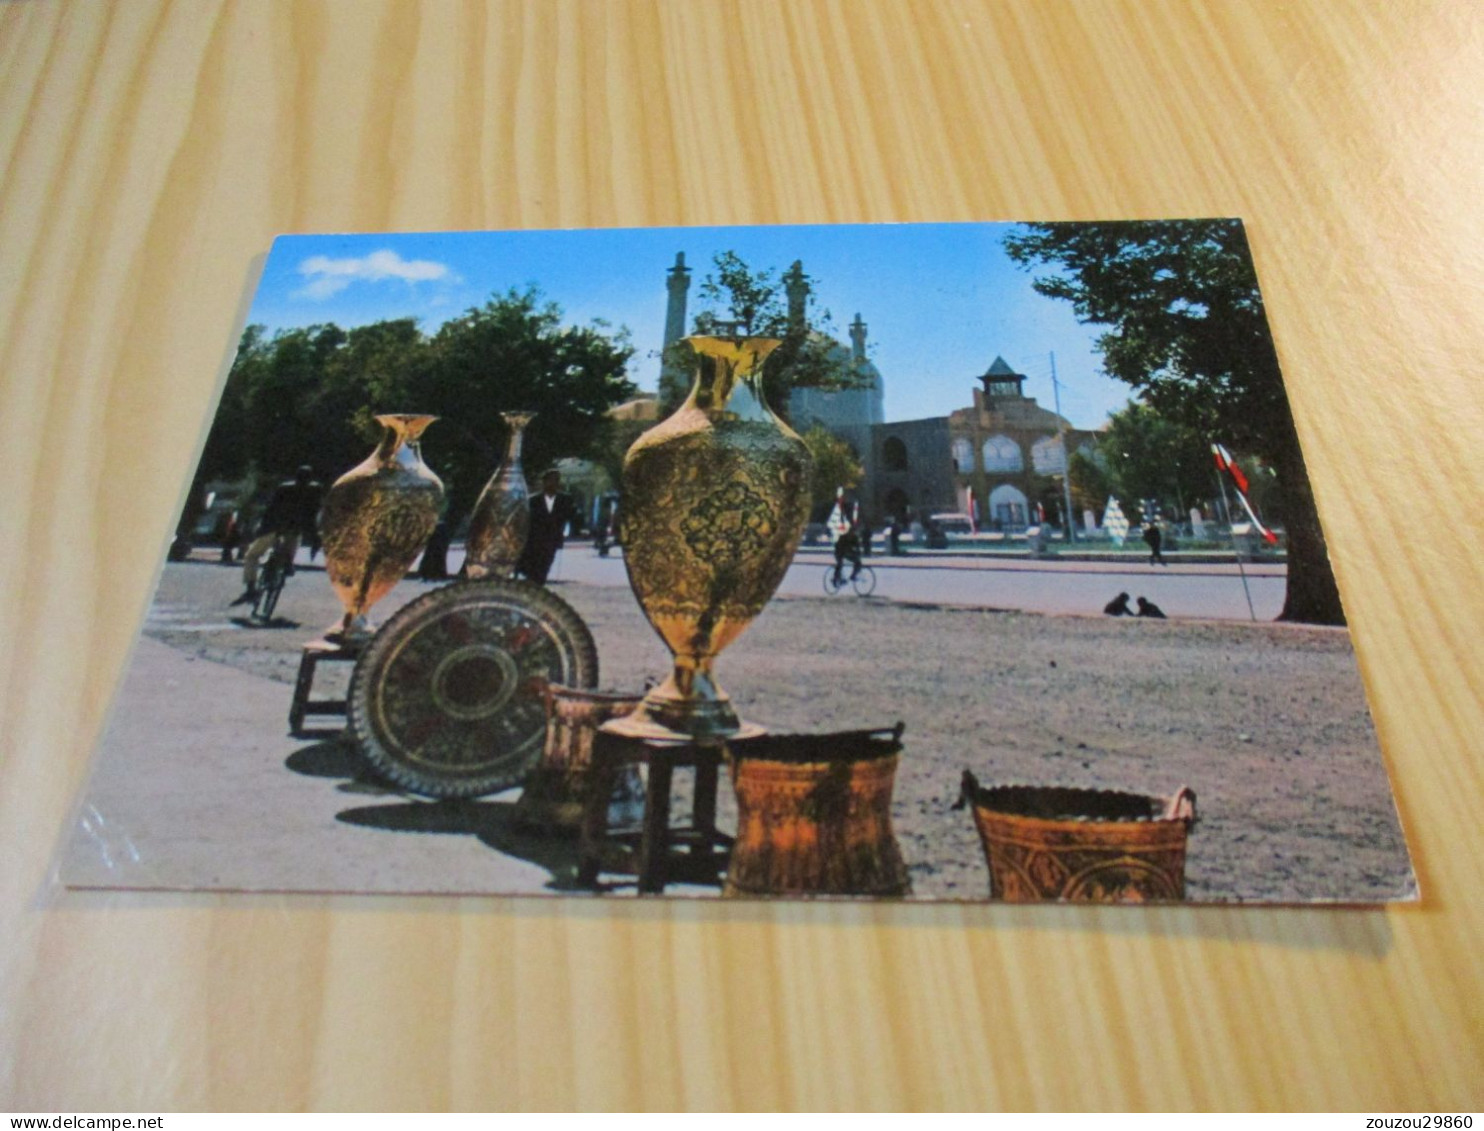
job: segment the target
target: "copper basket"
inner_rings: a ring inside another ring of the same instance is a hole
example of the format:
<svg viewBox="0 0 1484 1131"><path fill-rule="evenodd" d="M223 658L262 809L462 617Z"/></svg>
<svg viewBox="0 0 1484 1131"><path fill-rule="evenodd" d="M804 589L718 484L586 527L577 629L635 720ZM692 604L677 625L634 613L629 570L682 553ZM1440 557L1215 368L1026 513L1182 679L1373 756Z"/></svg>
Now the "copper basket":
<svg viewBox="0 0 1484 1131"><path fill-rule="evenodd" d="M1169 799L1107 790L1015 785L983 787L968 770L964 771L960 804L970 803L990 872L991 898L1013 902L1068 901L1108 903L1184 900L1186 841L1195 817L1195 793L1183 785Z"/></svg>
<svg viewBox="0 0 1484 1131"><path fill-rule="evenodd" d="M812 735L763 736L727 744L738 809L737 833L724 890L724 895L821 895L900 896L910 893L910 880L891 824L891 801L901 747L902 725L892 729Z"/></svg>
<svg viewBox="0 0 1484 1131"><path fill-rule="evenodd" d="M516 804L515 817L522 825L564 835L577 836L594 776L592 765L596 729L608 720L632 714L643 698L639 695L585 690L550 683L545 690L547 728L541 758L525 778L522 794ZM637 766L629 765L621 770L610 805L609 822L613 825L634 824L641 818L643 809L643 786Z"/></svg>

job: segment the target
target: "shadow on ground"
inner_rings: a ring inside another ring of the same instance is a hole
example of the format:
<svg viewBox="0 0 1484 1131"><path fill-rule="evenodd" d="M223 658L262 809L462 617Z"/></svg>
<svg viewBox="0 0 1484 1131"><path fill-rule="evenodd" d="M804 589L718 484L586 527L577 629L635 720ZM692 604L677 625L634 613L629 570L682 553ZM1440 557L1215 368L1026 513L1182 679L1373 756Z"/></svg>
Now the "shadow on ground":
<svg viewBox="0 0 1484 1131"><path fill-rule="evenodd" d="M346 810L336 814L337 820L350 824L399 832L474 835L486 846L496 851L541 867L549 873L548 889L555 892L590 893L592 888L577 884L578 851L576 842L529 831L518 823L515 803L495 801L439 800L368 806Z"/></svg>
<svg viewBox="0 0 1484 1131"><path fill-rule="evenodd" d="M428 800L416 798L374 772L349 742L330 740L308 745L287 757L285 767L304 776L341 779L339 791L400 798L396 803L361 806L336 813L336 819L347 824L399 833L471 835L490 849L543 868L549 875L548 891L592 894L594 888L577 884L578 847L575 839L565 839L528 829L519 822L514 802L483 800Z"/></svg>
<svg viewBox="0 0 1484 1131"><path fill-rule="evenodd" d="M267 621L257 620L250 617L240 616L233 616L228 619L232 624L240 628L255 630L297 629L301 627L301 622L281 617L274 617Z"/></svg>

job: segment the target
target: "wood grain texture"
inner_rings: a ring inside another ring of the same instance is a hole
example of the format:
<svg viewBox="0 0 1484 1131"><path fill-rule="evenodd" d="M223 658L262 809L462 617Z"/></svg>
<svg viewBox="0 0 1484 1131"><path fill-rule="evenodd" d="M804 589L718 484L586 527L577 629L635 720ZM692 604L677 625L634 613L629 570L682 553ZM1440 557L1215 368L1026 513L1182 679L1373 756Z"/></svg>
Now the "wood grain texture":
<svg viewBox="0 0 1484 1131"><path fill-rule="evenodd" d="M1484 23L1462 3L856 2L206 3L15 3L0 5L0 708L0 1109L914 1107L1477 1109L1484 1105L1484 758L1484 559L1484 397L1480 393ZM64 894L49 867L146 603L262 254L279 231L1199 216L1246 218L1384 750L1425 889L1422 906L1388 911L617 905L578 902Z"/></svg>

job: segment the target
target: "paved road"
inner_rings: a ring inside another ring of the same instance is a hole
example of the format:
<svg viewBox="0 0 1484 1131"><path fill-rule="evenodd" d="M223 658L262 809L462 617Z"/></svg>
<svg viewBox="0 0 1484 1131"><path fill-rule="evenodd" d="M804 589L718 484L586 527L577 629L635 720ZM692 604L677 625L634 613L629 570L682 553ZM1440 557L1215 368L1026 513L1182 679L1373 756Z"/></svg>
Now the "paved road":
<svg viewBox="0 0 1484 1131"><path fill-rule="evenodd" d="M1096 614L1119 592L1145 597L1172 617L1251 620L1240 574L1235 565L1175 565L1161 568L1138 564L1091 562L1061 562L957 557L892 559L875 556L869 559L879 578L874 598L908 602L1004 608L1050 613ZM562 551L552 577L600 585L626 585L628 581L619 555L599 559L590 546L575 543ZM1286 573L1278 566L1248 567L1248 579L1257 620L1272 620L1280 613L1286 589ZM794 562L780 589L783 594L823 597L822 577L833 559L828 555L805 552Z"/></svg>
<svg viewBox="0 0 1484 1131"><path fill-rule="evenodd" d="M877 572L876 600L1011 609L1047 613L1096 615L1118 592L1128 592L1131 606L1142 595L1171 617L1251 621L1239 568L1232 564L1186 564L1173 557L1169 567L1151 567L1141 561L1062 561L1004 557L923 554L898 558L875 555L866 560ZM626 587L628 582L619 551L600 559L590 544L578 542L562 550L554 566L552 578L597 585ZM1281 611L1286 589L1286 566L1261 563L1245 567L1256 620L1272 621ZM821 580L834 559L827 551L802 550L779 590L791 596L825 596ZM455 546L449 555L449 568L456 571L462 563L462 546ZM308 565L307 551L300 550L299 562ZM848 592L836 599L843 602L854 599Z"/></svg>

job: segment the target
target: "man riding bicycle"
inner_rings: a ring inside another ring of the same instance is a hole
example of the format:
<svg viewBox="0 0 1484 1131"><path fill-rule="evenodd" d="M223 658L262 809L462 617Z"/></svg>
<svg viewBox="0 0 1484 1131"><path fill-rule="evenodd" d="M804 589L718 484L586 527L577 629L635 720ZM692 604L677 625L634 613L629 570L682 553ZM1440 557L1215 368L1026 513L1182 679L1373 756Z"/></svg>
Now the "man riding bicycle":
<svg viewBox="0 0 1484 1131"><path fill-rule="evenodd" d="M301 539L313 539L321 500L321 487L313 479L312 467L305 465L297 469L294 480L282 483L275 490L258 526L258 535L248 548L243 559L244 592L230 604L235 605L255 603L259 594L257 582L262 560L276 545L291 569Z"/></svg>
<svg viewBox="0 0 1484 1131"><path fill-rule="evenodd" d="M849 523L834 544L835 565L834 570L834 584L838 587L845 584L842 574L843 564L848 560L852 563L853 569L849 580L854 581L862 571L862 549L856 523Z"/></svg>

